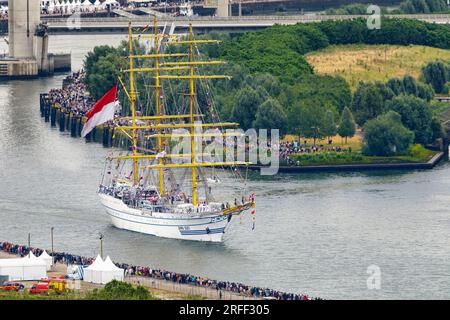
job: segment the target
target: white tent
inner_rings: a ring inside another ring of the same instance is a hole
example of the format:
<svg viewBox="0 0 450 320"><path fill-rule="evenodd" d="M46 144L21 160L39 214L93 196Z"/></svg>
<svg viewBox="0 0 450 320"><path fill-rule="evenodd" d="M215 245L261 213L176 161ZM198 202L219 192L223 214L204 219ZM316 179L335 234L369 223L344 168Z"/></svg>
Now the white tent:
<svg viewBox="0 0 450 320"><path fill-rule="evenodd" d="M124 269L122 269L116 266L112 261L108 255L104 263L105 271L104 277L103 281L106 281L103 283L107 283L113 280L123 281L124 279Z"/></svg>
<svg viewBox="0 0 450 320"><path fill-rule="evenodd" d="M52 267L53 263L53 258L44 250L40 256L39 255L39 259L41 259L45 261L45 263L46 261L47 271L50 271Z"/></svg>
<svg viewBox="0 0 450 320"><path fill-rule="evenodd" d="M74 8L74 3L73 3L69 1L66 2L67 8L67 13L72 13L72 11Z"/></svg>
<svg viewBox="0 0 450 320"><path fill-rule="evenodd" d="M92 264L84 269L84 281L88 282L97 283L102 283L101 280L101 276L102 270L104 263L103 259L98 255Z"/></svg>
<svg viewBox="0 0 450 320"><path fill-rule="evenodd" d="M52 0L49 5L48 10L49 13L53 13L55 10L55 4L54 0Z"/></svg>
<svg viewBox="0 0 450 320"><path fill-rule="evenodd" d="M42 259L36 258L33 254L34 258L28 256L24 258L12 259L0 259L0 275L5 275L9 277L9 281L39 280L43 278L47 278L47 267L45 261Z"/></svg>
<svg viewBox="0 0 450 320"><path fill-rule="evenodd" d="M124 270L117 267L113 263L109 257L107 257L106 261L103 261L99 254L94 262L88 267L84 269L84 281L94 283L101 284L105 284L113 280L117 280L122 281L124 280Z"/></svg>
<svg viewBox="0 0 450 320"><path fill-rule="evenodd" d="M93 10L94 7L92 3L88 0L84 0L81 4L81 10L85 12L89 12Z"/></svg>

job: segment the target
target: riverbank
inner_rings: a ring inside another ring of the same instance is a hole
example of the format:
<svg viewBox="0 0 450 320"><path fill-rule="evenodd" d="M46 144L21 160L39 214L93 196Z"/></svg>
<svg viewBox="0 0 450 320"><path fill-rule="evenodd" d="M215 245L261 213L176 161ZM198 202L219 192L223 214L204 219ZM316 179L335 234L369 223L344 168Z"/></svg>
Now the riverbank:
<svg viewBox="0 0 450 320"><path fill-rule="evenodd" d="M261 288L249 286L243 284L224 281L219 281L197 276L187 274L183 274L140 266L134 266L124 263L114 263L119 267L125 270L125 277L124 281L136 285L140 285L151 290L155 290L166 297L172 297L175 293L179 299L196 299L200 298L205 299L222 300L253 300L269 298L279 300L309 300L308 296L303 294L294 294L281 292L267 288ZM49 255L54 257L55 264L52 271L47 275L52 276L65 276L68 265L72 264L83 265L89 265L95 259L70 254L63 252L54 252ZM45 250L37 248L29 248L25 246L4 242L0 242L0 258L11 258L19 256L23 257L31 250L37 257ZM90 288L92 284L82 281L84 290L90 290L85 287ZM95 287L90 289L98 288L98 285L94 285Z"/></svg>
<svg viewBox="0 0 450 320"><path fill-rule="evenodd" d="M278 171L283 173L322 172L343 172L354 171L352 172L360 171L383 170L424 170L433 168L444 158L445 154L444 152L437 152L432 158L425 162L414 162L392 163L378 163L356 164L319 165L313 166L280 166ZM247 167L251 170L259 170L265 166L258 165L251 165Z"/></svg>
<svg viewBox="0 0 450 320"><path fill-rule="evenodd" d="M206 288L206 289L188 285L172 284L167 283L163 280L155 279L147 279L141 276L127 276L124 280L128 283L145 287L149 291L151 295L157 299L166 300L185 300L216 299L231 300L254 299L256 298L244 297L228 292L222 292L220 296L219 291ZM80 281L75 292L76 295L84 294L95 289L100 289L104 287L104 285L88 283L84 281ZM67 265L59 262L53 266L52 271L48 271L48 277L58 277L66 275ZM4 252L0 250L0 259L8 259L17 258L17 255ZM38 281L22 281L27 289L28 288Z"/></svg>

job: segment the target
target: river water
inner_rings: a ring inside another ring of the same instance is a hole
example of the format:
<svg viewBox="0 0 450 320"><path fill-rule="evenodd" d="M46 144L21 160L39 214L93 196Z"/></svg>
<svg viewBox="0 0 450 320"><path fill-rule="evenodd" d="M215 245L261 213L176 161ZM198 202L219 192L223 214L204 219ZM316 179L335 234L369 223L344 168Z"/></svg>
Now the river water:
<svg viewBox="0 0 450 320"><path fill-rule="evenodd" d="M32 246L50 248L50 227L55 227L55 250L90 256L96 255L99 250L98 233L105 235L105 252L115 260L243 283L330 298L346 299L411 298L450 298L450 166L447 162L430 171L353 173L331 174L280 174L274 177L262 177L253 173L248 184L257 198L256 227L252 232L250 216L233 220L222 244L186 242L159 238L121 230L114 228L98 202L96 191L103 166L103 158L107 151L101 145L70 137L69 133L61 133L41 119L39 111L39 93L61 85L63 74L54 77L27 81L0 82L0 240L26 244L28 231L32 236ZM87 51L99 44L118 44L122 36L112 35L84 35L80 36L56 36L51 38L52 52L72 51L74 69L79 68ZM380 270L380 289L367 289L368 270L374 266Z"/></svg>

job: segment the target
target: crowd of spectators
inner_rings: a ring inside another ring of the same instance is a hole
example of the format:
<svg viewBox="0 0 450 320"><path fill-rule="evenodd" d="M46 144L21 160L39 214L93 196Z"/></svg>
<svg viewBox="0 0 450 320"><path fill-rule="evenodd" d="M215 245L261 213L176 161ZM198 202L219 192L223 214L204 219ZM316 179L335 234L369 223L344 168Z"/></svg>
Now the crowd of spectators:
<svg viewBox="0 0 450 320"><path fill-rule="evenodd" d="M84 71L80 71L71 74L65 79L63 88L59 89L53 89L49 91L49 102L53 105L57 105L65 111L80 116L84 116L93 106L94 101L93 101L88 92L83 80L85 73Z"/></svg>
<svg viewBox="0 0 450 320"><path fill-rule="evenodd" d="M160 2L151 2L143 4L138 4L132 3L121 5L123 4L118 3L107 5L94 5L94 1L90 1L92 5L90 6L82 6L78 2L77 5L70 3L70 6L64 6L54 5L50 6L50 2L55 0L48 0L44 6L41 6L41 16L62 16L71 15L77 12L85 14L91 14L94 16L98 14L106 14L115 9L120 9L126 11L131 11L136 10L136 7L143 6L157 10L169 10L169 12L179 12L181 6L186 5L186 2L181 0ZM2 6L0 13L0 19L3 20L8 18L8 8ZM198 6L203 4L204 0L194 0L188 2L193 6Z"/></svg>
<svg viewBox="0 0 450 320"><path fill-rule="evenodd" d="M322 144L318 145L309 145L305 139L303 144L299 141L284 142L280 143L279 153L280 155L280 159L284 160L289 162L290 158L290 155L295 154L311 154L325 152L352 152L351 147L345 148L338 146L332 146L333 141L330 138L327 145Z"/></svg>
<svg viewBox="0 0 450 320"><path fill-rule="evenodd" d="M125 277L134 276L139 276L169 281L175 283L198 286L219 290L231 292L245 296L259 298L264 298L282 300L310 300L309 296L305 294L299 294L287 293L267 288L263 288L245 285L241 283L226 281L220 281L188 274L172 272L159 269L155 269L148 267L136 266L123 263L116 263L117 266L125 270ZM54 262L65 264L89 265L93 262L94 258L88 258L63 252L54 252L49 254L54 257ZM27 255L30 250L38 257L44 250L37 248L31 248L24 246L7 242L0 242L0 250L12 254L18 255L23 257Z"/></svg>

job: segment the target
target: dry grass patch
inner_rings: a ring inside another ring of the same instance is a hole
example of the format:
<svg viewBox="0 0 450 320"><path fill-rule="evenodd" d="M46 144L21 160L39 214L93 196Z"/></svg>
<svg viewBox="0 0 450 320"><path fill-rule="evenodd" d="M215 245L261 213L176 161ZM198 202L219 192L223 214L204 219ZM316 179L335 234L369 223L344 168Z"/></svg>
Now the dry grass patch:
<svg viewBox="0 0 450 320"><path fill-rule="evenodd" d="M346 149L350 147L352 151L357 152L361 150L362 146L362 134L359 130L354 137L347 139L347 143L345 143L345 139L337 135L332 138L333 143L330 145L328 145L328 139L320 139L316 140L316 145L324 145L328 148L335 146L336 147L340 147ZM299 140L299 136L290 135L286 135L282 141L288 141L290 142L294 140ZM301 141L302 145L306 139L308 145L313 145L313 139L308 139L301 137Z"/></svg>
<svg viewBox="0 0 450 320"><path fill-rule="evenodd" d="M386 81L390 78L395 77L402 77L407 74L412 75L415 79L419 77L421 69L427 62L435 60L450 60L450 50L439 49L425 46L372 45L344 45L340 46L332 46L325 49L307 55L306 58L318 74L341 75L349 84L354 91L360 81Z"/></svg>

